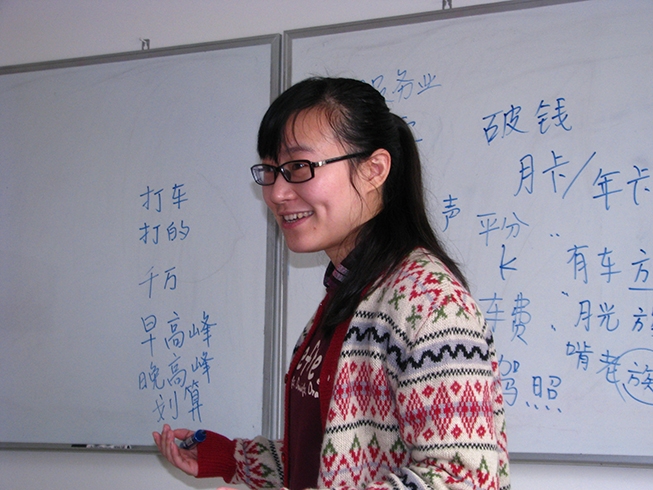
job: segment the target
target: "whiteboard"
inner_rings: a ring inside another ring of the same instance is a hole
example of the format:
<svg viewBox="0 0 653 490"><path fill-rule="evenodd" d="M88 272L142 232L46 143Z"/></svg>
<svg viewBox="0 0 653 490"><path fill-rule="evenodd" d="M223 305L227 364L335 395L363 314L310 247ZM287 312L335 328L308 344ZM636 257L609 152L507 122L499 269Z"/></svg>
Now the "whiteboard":
<svg viewBox="0 0 653 490"><path fill-rule="evenodd" d="M153 446L151 432L168 423L174 427L209 428L231 436L253 436L261 432L263 396L267 211L247 168L258 161L255 149L258 124L278 86L280 35L235 42L215 43L36 67L0 75L0 274L0 367L0 440L4 444Z"/></svg>
<svg viewBox="0 0 653 490"><path fill-rule="evenodd" d="M653 3L647 0L594 0L575 2L511 2L356 24L286 32L286 58L291 60L289 78L293 83L311 75L345 76L364 80L381 90L393 110L412 125L423 158L431 217L441 236L468 276L474 294L494 331L499 353L507 414L509 449L514 454L586 458L593 461L653 461L653 278L653 233L650 226L653 215L653 30ZM290 257L289 296L320 297L325 257ZM303 302L290 301L289 331L300 329L313 310Z"/></svg>

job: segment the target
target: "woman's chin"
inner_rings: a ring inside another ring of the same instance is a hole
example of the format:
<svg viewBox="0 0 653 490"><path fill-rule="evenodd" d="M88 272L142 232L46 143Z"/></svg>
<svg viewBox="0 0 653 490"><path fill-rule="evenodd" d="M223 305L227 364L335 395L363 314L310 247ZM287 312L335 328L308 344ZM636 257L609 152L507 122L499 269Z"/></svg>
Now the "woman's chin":
<svg viewBox="0 0 653 490"><path fill-rule="evenodd" d="M304 254L320 252L323 250L319 248L318 248L299 245L293 244L286 242L288 248L291 252L300 254Z"/></svg>

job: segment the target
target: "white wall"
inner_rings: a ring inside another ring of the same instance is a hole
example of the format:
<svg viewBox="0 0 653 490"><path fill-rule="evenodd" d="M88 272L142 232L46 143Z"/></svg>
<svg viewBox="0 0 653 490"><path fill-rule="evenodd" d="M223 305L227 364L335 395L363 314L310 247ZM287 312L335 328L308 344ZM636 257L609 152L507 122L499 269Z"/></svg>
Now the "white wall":
<svg viewBox="0 0 653 490"><path fill-rule="evenodd" d="M442 0L95 0L0 0L0 66L4 66L137 50L141 48L141 38L150 38L150 47L154 48L278 33L286 30L442 9ZM153 454L120 454L0 450L0 488L4 490L32 489L65 490L93 488L97 490L132 489L213 489L223 483L218 479L196 480L181 474ZM653 489L653 468L637 468L591 465L512 463L513 489L518 490L570 489L579 490L635 489L642 490ZM452 0L454 8L490 2L497 0Z"/></svg>
<svg viewBox="0 0 653 490"><path fill-rule="evenodd" d="M0 0L0 66L138 50L142 48L140 38L151 39L150 47L155 48L268 34L281 33L285 30L437 10L442 9L442 0L191 0ZM489 0L453 0L454 6L466 6L485 3Z"/></svg>

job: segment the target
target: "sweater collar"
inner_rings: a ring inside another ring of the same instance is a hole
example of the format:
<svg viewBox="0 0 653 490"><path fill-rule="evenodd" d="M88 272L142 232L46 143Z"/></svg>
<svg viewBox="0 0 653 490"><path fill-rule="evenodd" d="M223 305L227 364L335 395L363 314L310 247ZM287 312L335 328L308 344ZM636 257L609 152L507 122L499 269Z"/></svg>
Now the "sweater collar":
<svg viewBox="0 0 653 490"><path fill-rule="evenodd" d="M362 251L362 246L358 245L345 257L341 263L337 266L330 262L325 272L323 283L326 288L328 293L333 293L340 286L351 269L353 268L360 258Z"/></svg>

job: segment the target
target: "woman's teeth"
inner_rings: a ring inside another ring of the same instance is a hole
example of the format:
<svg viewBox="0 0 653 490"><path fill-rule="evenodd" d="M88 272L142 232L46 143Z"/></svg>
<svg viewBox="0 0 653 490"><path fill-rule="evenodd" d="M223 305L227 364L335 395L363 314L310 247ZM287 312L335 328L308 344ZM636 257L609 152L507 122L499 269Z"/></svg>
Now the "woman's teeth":
<svg viewBox="0 0 653 490"><path fill-rule="evenodd" d="M297 213L286 215L283 216L283 220L286 222L293 222L305 217L311 216L314 213L310 212L300 212L302 213Z"/></svg>

